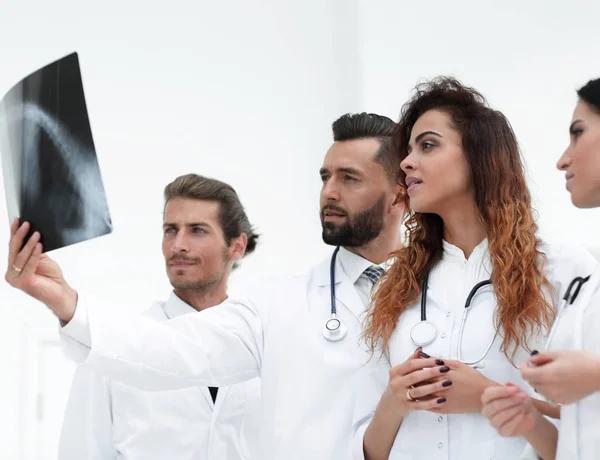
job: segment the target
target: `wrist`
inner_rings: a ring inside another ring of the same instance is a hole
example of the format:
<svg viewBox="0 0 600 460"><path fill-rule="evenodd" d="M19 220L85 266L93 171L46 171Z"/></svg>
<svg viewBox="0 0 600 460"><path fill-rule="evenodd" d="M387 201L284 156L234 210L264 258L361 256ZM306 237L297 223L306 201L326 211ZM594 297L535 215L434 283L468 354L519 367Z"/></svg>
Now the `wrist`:
<svg viewBox="0 0 600 460"><path fill-rule="evenodd" d="M50 308L60 320L66 323L70 322L74 315L76 308L78 299L78 295L76 291L69 286L67 284L65 287L65 294L63 300L60 305L56 306L49 306Z"/></svg>
<svg viewBox="0 0 600 460"><path fill-rule="evenodd" d="M405 406L398 399L398 398L390 386L388 385L381 398L379 405L385 410L391 411L400 416L403 417L409 412Z"/></svg>
<svg viewBox="0 0 600 460"><path fill-rule="evenodd" d="M482 385L478 393L476 394L478 395L477 402L476 410L474 412L478 413L477 412L481 413L483 409L483 403L482 398L483 394L487 388L493 387L495 386L499 386L499 384L498 383L487 378L485 378L485 380Z"/></svg>

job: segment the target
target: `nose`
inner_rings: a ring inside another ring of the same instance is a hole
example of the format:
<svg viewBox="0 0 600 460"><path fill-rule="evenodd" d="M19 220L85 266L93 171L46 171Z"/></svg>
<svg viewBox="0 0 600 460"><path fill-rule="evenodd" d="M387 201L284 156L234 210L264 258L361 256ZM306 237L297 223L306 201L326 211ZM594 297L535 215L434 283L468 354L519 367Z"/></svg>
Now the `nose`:
<svg viewBox="0 0 600 460"><path fill-rule="evenodd" d="M339 187L337 182L334 178L330 178L324 182L321 193L321 197L323 201L339 201L340 197L339 191Z"/></svg>
<svg viewBox="0 0 600 460"><path fill-rule="evenodd" d="M567 147L560 158L559 159L556 166L558 170L564 171L565 170L571 165L572 161L570 155L570 147Z"/></svg>
<svg viewBox="0 0 600 460"><path fill-rule="evenodd" d="M187 237L185 231L178 231L174 239L171 247L171 251L175 253L185 252L189 252L189 246L187 242Z"/></svg>
<svg viewBox="0 0 600 460"><path fill-rule="evenodd" d="M408 173L410 171L414 171L417 167L417 166L414 155L410 154L404 158L405 159L401 161L400 166L402 170L404 173Z"/></svg>

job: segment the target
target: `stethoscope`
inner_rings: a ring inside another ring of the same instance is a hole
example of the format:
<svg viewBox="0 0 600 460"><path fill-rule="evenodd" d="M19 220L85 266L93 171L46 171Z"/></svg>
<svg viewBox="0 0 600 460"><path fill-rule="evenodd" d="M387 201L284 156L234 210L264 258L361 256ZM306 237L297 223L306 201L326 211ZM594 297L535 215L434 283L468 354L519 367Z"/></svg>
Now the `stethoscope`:
<svg viewBox="0 0 600 460"><path fill-rule="evenodd" d="M336 316L335 278L335 263L338 251L341 247L337 246L332 255L330 265L330 284L331 306L331 318L327 320L323 329L323 334L326 339L333 342L343 339L347 333L347 329Z"/></svg>
<svg viewBox="0 0 600 460"><path fill-rule="evenodd" d="M586 278L578 277L574 278L569 285L564 295L555 320L552 326L545 345L545 351L548 351L551 342L556 332L558 324L561 318L564 314L568 305L572 305L576 299L582 286L590 279L590 276L584 277ZM575 290L571 296L571 292L574 288Z"/></svg>
<svg viewBox="0 0 600 460"><path fill-rule="evenodd" d="M426 309L428 282L429 274L427 274L422 284L421 307L421 321L417 323L411 328L410 335L411 339L416 346L426 346L433 342L437 335L437 331L435 325L427 320L426 315ZM457 346L457 360L469 366L476 367L482 362L489 352L496 338L498 331L496 330L495 334L480 358L474 361L464 361L462 358L462 350L461 350L463 334L472 300L476 294L482 287L493 284L490 279L479 282L475 285L470 292L465 303L464 311L461 322Z"/></svg>

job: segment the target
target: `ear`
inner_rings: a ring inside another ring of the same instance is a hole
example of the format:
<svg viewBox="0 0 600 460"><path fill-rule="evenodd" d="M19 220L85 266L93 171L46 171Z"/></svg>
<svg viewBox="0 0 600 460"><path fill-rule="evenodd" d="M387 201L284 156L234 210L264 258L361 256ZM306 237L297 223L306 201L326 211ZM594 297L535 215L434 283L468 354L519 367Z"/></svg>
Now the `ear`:
<svg viewBox="0 0 600 460"><path fill-rule="evenodd" d="M395 194L394 200L392 204L392 211L403 215L406 211L406 205L405 201L406 191L406 187L400 184L396 184L393 190Z"/></svg>
<svg viewBox="0 0 600 460"><path fill-rule="evenodd" d="M248 239L246 233L241 233L240 236L232 240L229 249L229 257L231 261L239 261L244 257L246 250L247 243Z"/></svg>

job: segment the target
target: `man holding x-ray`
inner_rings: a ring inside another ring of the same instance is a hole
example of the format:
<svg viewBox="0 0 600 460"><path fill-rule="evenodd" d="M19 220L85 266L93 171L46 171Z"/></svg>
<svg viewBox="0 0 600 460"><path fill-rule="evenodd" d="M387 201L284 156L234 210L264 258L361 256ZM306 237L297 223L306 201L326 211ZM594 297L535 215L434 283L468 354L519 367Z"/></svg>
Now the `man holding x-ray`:
<svg viewBox="0 0 600 460"><path fill-rule="evenodd" d="M334 142L326 155L322 168L321 214L324 242L336 247L332 255L305 276L276 278L254 287L242 298L229 300L217 307L176 318L163 325L145 318L116 316L118 305L99 305L67 284L58 266L43 254L36 233L21 250L28 223L13 223L6 279L9 283L46 304L63 323L61 333L67 344L67 352L85 367L112 379L140 389L163 390L197 386L218 386L229 385L260 376L262 380L260 459L265 460L303 460L310 459L345 460L351 456L353 389L348 383L361 367L378 365L359 341L362 317L370 300L371 290L391 253L400 247L400 228L404 211L401 186L397 182L399 163L390 151L389 136L395 124L386 117L365 113L340 117L333 125Z"/></svg>

